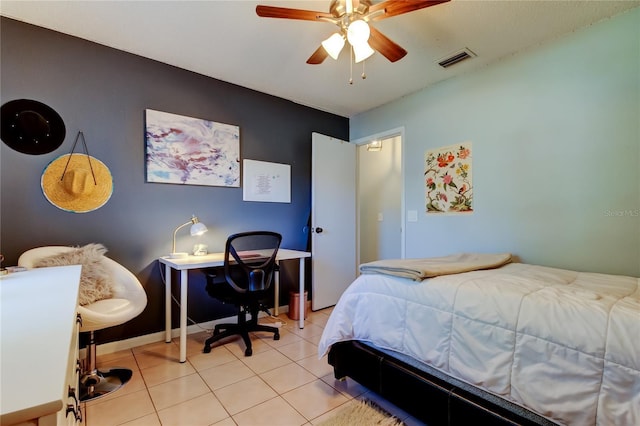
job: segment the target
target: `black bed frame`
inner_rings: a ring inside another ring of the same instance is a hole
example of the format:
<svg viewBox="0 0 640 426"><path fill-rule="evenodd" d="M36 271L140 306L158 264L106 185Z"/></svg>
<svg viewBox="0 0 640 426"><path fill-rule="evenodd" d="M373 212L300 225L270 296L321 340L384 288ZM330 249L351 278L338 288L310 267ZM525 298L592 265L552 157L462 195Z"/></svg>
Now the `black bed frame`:
<svg viewBox="0 0 640 426"><path fill-rule="evenodd" d="M375 392L416 418L430 426L453 425L556 425L547 419L506 401L499 403L490 401L449 382L427 373L370 346L357 341L349 341L333 344L327 357L334 370L335 379L342 379L348 376L365 387Z"/></svg>

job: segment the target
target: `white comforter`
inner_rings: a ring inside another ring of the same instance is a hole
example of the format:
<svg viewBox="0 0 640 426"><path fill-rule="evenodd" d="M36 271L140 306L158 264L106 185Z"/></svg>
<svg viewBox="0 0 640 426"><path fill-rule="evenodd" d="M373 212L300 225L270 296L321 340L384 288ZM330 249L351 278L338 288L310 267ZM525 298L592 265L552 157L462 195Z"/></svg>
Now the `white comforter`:
<svg viewBox="0 0 640 426"><path fill-rule="evenodd" d="M524 264L509 264L500 268L432 278L420 282L384 275L361 275L347 289L333 310L319 344L319 356L326 354L333 343L346 340L359 340L409 355L442 371L530 409L557 422L575 425L640 425L640 278L577 272Z"/></svg>

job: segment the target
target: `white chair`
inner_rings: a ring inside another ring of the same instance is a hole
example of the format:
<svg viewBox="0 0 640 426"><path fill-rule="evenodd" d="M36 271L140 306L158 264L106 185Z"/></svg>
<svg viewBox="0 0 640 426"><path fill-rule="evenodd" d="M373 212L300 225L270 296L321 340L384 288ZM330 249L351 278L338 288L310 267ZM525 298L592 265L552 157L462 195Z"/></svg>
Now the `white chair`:
<svg viewBox="0 0 640 426"><path fill-rule="evenodd" d="M117 368L112 368L108 370L98 370L96 366L96 345L94 331L122 324L136 317L145 309L147 302L147 297L144 289L135 275L118 263L105 256L104 262L108 269L113 275L113 294L112 298L100 300L90 304L78 307L78 313L83 317L79 332L89 332L89 338L79 384L81 401L88 401L105 395L120 388L130 380L132 373L131 369ZM55 255L75 249L73 247L57 246L48 246L31 249L23 253L18 260L18 265L29 268L34 267L36 261L42 258Z"/></svg>

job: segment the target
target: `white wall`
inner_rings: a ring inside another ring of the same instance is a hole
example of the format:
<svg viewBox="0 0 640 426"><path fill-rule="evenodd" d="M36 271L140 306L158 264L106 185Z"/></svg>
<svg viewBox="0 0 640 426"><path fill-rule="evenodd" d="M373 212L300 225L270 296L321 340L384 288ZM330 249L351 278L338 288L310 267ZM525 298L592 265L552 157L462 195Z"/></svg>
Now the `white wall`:
<svg viewBox="0 0 640 426"><path fill-rule="evenodd" d="M515 55L479 72L451 79L395 102L350 118L350 141L404 125L405 131L405 209L418 211L418 222L406 222L406 257L435 256L464 251L493 252L511 252L526 262L579 270L640 276L640 7L630 12L569 35L552 43ZM437 216L425 214L424 153L428 149L455 144L468 140L473 142L474 214L467 216Z"/></svg>
<svg viewBox="0 0 640 426"><path fill-rule="evenodd" d="M358 197L359 203L360 263L381 259L401 258L401 192L402 185L401 176L402 154L400 136L384 139L381 151L367 151L366 145L359 145L358 150Z"/></svg>

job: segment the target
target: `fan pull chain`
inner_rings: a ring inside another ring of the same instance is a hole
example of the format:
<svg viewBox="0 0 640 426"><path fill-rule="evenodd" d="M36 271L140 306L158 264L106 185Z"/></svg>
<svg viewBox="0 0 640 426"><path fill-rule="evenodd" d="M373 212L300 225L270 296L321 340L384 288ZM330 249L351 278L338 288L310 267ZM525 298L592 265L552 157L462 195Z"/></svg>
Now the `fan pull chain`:
<svg viewBox="0 0 640 426"><path fill-rule="evenodd" d="M353 86L353 68L354 58L355 60L353 53L353 46L351 46L350 67L350 71L349 84ZM367 78L365 70L365 66L366 60L362 60L362 72L361 77L363 80Z"/></svg>
<svg viewBox="0 0 640 426"><path fill-rule="evenodd" d="M354 60L353 53L353 46L350 46L350 52L351 50L350 59L350 73L349 84L352 85L353 83L353 58Z"/></svg>

